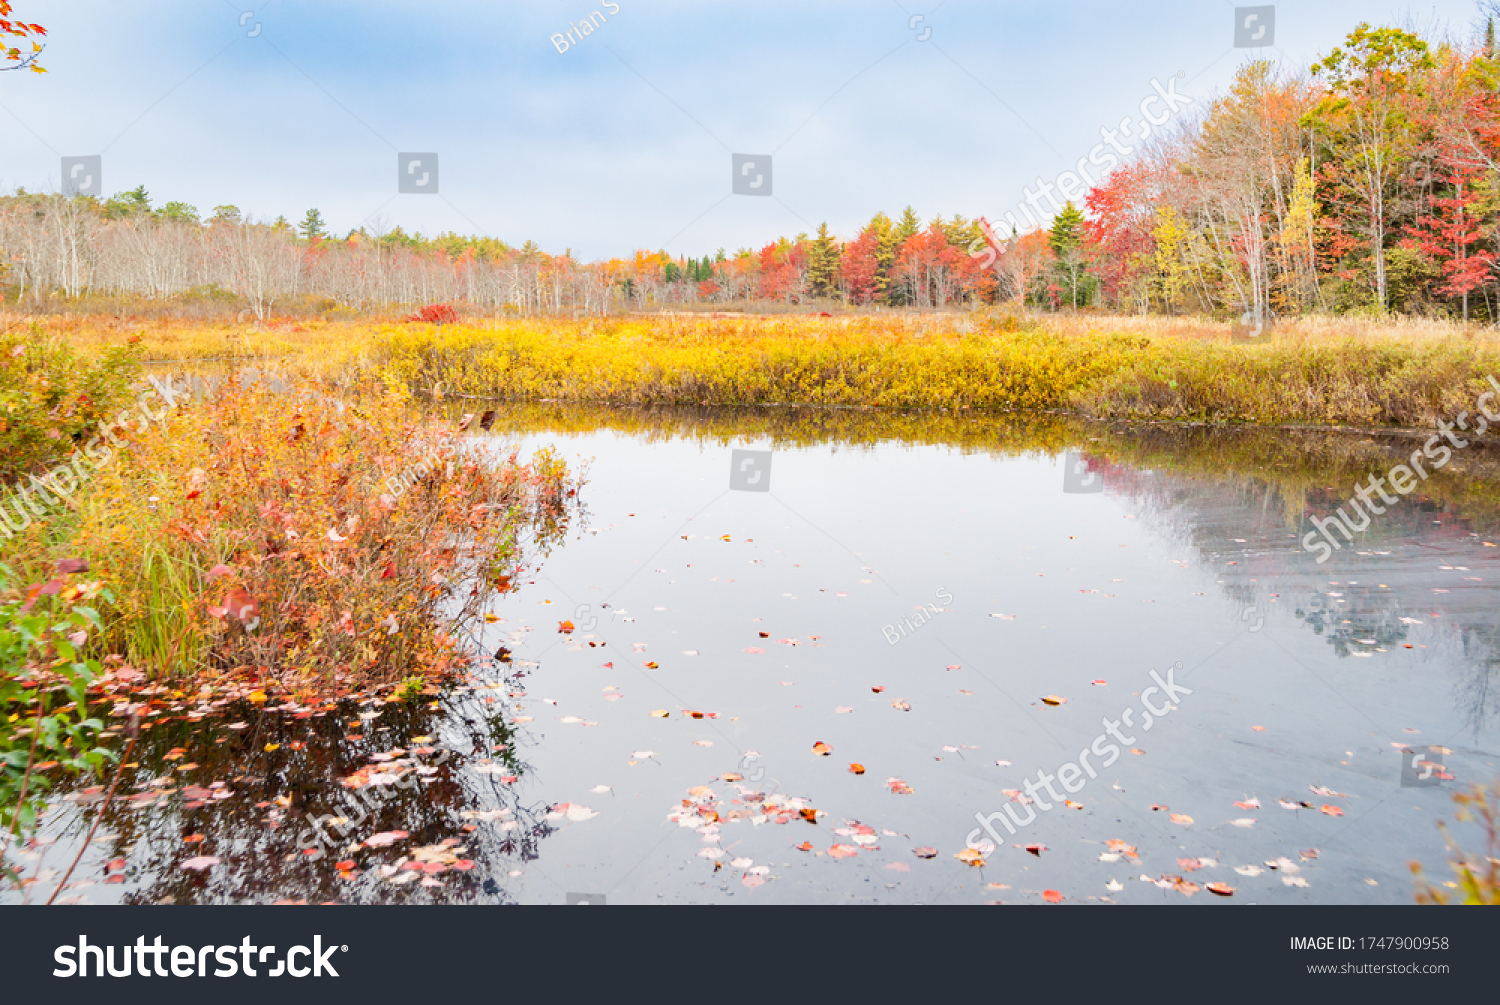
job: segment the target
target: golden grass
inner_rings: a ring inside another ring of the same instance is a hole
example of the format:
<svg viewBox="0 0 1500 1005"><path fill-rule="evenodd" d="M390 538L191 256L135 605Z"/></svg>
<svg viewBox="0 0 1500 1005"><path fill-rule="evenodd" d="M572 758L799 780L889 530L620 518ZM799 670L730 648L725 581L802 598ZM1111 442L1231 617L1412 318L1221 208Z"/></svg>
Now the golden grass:
<svg viewBox="0 0 1500 1005"><path fill-rule="evenodd" d="M45 319L42 327L62 333L83 354L98 353L130 334L139 334L146 360L284 360L337 379L379 381L411 391L529 400L689 405L779 404L957 410L1060 409L1100 418L1423 426L1474 408L1489 375L1500 374L1500 338L1492 330L1427 319L1304 318L1282 324L1261 344L1237 344L1226 323L1200 318L1069 315L1024 316L994 311L944 314L705 316L679 314L580 319L488 319L443 326L389 322L310 321L261 329L231 324L142 323L67 318Z"/></svg>

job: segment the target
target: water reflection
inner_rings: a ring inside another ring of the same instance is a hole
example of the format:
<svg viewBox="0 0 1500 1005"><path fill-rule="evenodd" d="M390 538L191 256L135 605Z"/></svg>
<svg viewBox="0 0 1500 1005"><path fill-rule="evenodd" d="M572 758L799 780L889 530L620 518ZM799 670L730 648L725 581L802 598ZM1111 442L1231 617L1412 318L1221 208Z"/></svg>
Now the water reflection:
<svg viewBox="0 0 1500 1005"><path fill-rule="evenodd" d="M494 409L493 427L475 433L500 445L524 436L614 433L621 453L684 443L716 448L745 443L891 456L918 448L948 448L953 466L984 457L1036 460L1074 451L1103 488L1092 499L1117 501L1142 524L1152 549L1180 566L1210 570L1215 611L1190 615L1198 632L1277 636L1288 661L1310 660L1312 649L1332 655L1342 669L1387 673L1423 687L1436 671L1449 675L1455 709L1478 754L1496 713L1490 682L1500 658L1500 621L1492 594L1500 520L1500 452L1476 443L1322 565L1299 544L1311 523L1348 499L1349 489L1411 451L1411 437L1398 432L1233 429L1184 425L1126 426L1051 415L984 417L961 413L906 414L855 410L606 408L464 401L437 407L448 418ZM508 887L513 874L544 858L544 842L569 818L557 804L564 791L524 805L520 793L541 787L538 759L602 762L599 741L541 741L524 733L527 676L549 669L563 701L586 699L572 655L548 650L537 666L520 661L491 663L481 679L412 705L341 703L333 708L260 710L241 702L212 709L166 698L126 780L134 801L110 807L98 862L125 857L123 900L132 903L483 901L523 899ZM658 843L663 816L652 802L644 811L621 805L611 839ZM969 803L989 807L961 784L914 781L917 792L939 791L962 834ZM848 520L869 520L868 537L911 531L910 519L874 500ZM876 638L891 610L869 605L828 619ZM50 826L63 847L86 823L75 811L99 794L84 792ZM600 557L632 571L657 552L621 544ZM927 559L929 567L969 569L990 559L975 553L938 559L944 540ZM1066 491L1063 472L1051 490L1019 489L1029 506L1044 510ZM637 506L634 486L606 480L584 489ZM743 642L715 624L709 636L729 651L751 653L761 626ZM858 659L829 656L806 676L841 678ZM1251 769L1229 759L1215 762L1236 789L1252 787ZM759 682L725 673L703 684L737 696ZM705 779L672 777L659 786L675 800ZM1383 837L1370 842L1404 871L1404 849ZM1322 895L1353 900L1364 889L1348 877ZM648 744L615 732L608 757ZM839 876L802 892L817 898L849 881ZM1090 614L1048 614L1060 623L1090 627ZM181 866L196 855L221 862L199 872ZM955 725L940 750L967 750ZM800 753L832 727L793 738ZM680 629L723 611L696 607ZM1412 661L1392 672L1388 654L1410 652ZM884 813L912 813L899 801L873 804ZM1212 699L1195 699L1195 716L1210 716ZM535 605L545 584L515 598ZM913 831L924 822L916 813L896 829ZM370 846L370 838L399 832L406 836ZM999 581L1018 581L1023 572L1006 567ZM737 634L750 612L733 607ZM1387 701L1398 707L1405 692L1390 687Z"/></svg>

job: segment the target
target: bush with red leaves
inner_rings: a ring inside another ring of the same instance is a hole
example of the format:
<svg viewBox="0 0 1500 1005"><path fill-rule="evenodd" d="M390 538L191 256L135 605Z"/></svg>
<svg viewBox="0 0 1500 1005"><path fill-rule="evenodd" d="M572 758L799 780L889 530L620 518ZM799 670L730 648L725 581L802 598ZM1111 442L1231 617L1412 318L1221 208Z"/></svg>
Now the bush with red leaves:
<svg viewBox="0 0 1500 1005"><path fill-rule="evenodd" d="M424 306L418 313L407 318L407 322L417 322L441 325L457 323L460 318L452 305L444 304Z"/></svg>

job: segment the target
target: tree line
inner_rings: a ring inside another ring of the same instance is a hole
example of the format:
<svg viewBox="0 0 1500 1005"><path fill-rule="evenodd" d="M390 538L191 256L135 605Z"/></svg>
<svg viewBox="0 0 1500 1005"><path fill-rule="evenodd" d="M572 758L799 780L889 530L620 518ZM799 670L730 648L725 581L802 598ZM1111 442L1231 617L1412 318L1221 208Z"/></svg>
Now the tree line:
<svg viewBox="0 0 1500 1005"><path fill-rule="evenodd" d="M1493 19L1472 39L1429 42L1412 31L1361 24L1338 47L1306 69L1253 60L1240 68L1227 94L1142 147L1089 190L1081 207L1070 203L1043 229L998 235L983 218L937 217L924 225L911 206L894 218L881 212L843 241L826 226L751 248L694 257L639 250L633 256L591 262L485 237L361 228L337 239L314 208L299 223L250 221L233 205L218 206L205 218L181 201L154 207L144 186L106 199L25 192L0 198L0 294L17 301L106 293L166 299L207 292L241 300L260 315L298 299L321 298L355 310L444 301L519 312L594 312L676 305L829 304L942 309L1003 301L1056 309L1092 308L1139 313L1286 316L1317 312L1440 315L1495 323L1500 311L1500 50Z"/></svg>

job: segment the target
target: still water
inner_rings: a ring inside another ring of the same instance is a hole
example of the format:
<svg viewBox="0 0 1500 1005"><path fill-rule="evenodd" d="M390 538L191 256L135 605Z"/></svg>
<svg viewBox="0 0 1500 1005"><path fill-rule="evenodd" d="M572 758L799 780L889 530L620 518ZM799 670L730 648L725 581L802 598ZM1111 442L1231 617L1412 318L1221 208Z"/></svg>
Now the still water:
<svg viewBox="0 0 1500 1005"><path fill-rule="evenodd" d="M1412 860L1449 879L1438 821L1452 818L1455 787L1500 775L1492 681L1497 663L1497 457L1477 443L1321 564L1300 543L1311 524L1422 443L1397 434L1102 426L1057 418L878 417L871 413L619 411L500 405L486 448L551 446L589 471L574 535L542 560L494 610L477 679L421 705L347 703L338 710L203 704L168 696L65 896L86 902L877 903L1410 903ZM66 868L102 794L80 789L59 802L23 863L40 875ZM1472 854L1483 851L1474 831L1451 830Z"/></svg>

